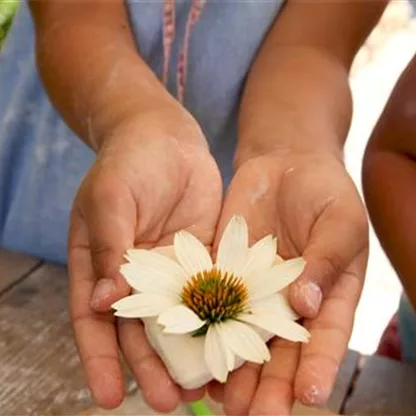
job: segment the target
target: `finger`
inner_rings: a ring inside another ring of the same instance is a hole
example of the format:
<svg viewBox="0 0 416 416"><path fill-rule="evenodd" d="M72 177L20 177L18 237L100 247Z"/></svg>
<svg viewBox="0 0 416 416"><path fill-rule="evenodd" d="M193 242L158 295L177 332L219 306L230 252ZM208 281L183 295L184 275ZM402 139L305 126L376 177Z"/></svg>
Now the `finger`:
<svg viewBox="0 0 416 416"><path fill-rule="evenodd" d="M203 398L205 394L205 389L203 386L202 388L189 390L181 389L181 400L184 402L194 402L199 400Z"/></svg>
<svg viewBox="0 0 416 416"><path fill-rule="evenodd" d="M232 416L239 416L243 414L247 414L249 407L257 387L261 366L259 365L247 362L241 368L230 374L224 389L224 409L226 414Z"/></svg>
<svg viewBox="0 0 416 416"><path fill-rule="evenodd" d="M120 345L127 362L143 394L144 400L155 410L161 412L169 412L174 410L178 405L181 397L180 390L170 377L161 361L148 342L142 323L138 320L125 320L119 319L118 323Z"/></svg>
<svg viewBox="0 0 416 416"><path fill-rule="evenodd" d="M117 407L123 399L123 376L118 353L118 347L114 319L110 314L98 314L90 308L90 300L95 281L89 250L86 243L87 239L87 233L86 226L78 215L74 214L71 224L69 247L69 307L76 343L83 365L87 382L93 397L100 407L111 409Z"/></svg>
<svg viewBox="0 0 416 416"><path fill-rule="evenodd" d="M250 407L250 415L260 415L264 416L271 415L290 415L294 401L294 381L299 358L299 345L282 339L275 338L270 345L272 359L264 365L261 372L259 384L255 395Z"/></svg>
<svg viewBox="0 0 416 416"><path fill-rule="evenodd" d="M82 214L88 227L90 248L95 274L98 280L91 301L91 306L98 311L107 311L116 300L127 295L130 289L124 279L119 272L119 267L123 260L123 256L128 248L132 247L134 243L134 236L136 225L136 204L128 188L113 175L101 174L94 179L94 185L89 186L82 190L79 202Z"/></svg>
<svg viewBox="0 0 416 416"><path fill-rule="evenodd" d="M296 397L305 404L310 405L324 404L330 396L340 365L344 357L352 331L355 310L362 290L367 255L364 251L340 277L323 303L321 310L317 318L305 323L311 333L311 342L302 346L301 356L295 386Z"/></svg>
<svg viewBox="0 0 416 416"><path fill-rule="evenodd" d="M329 292L338 277L352 261L368 244L368 226L366 217L361 205L356 203L342 204L339 200L335 200L325 208L325 212L319 217L312 229L309 241L303 255L306 260L306 267L300 278L290 287L290 300L292 305L300 315L309 318L317 317L322 300Z"/></svg>
<svg viewBox="0 0 416 416"><path fill-rule="evenodd" d="M224 399L224 385L216 381L211 381L208 385L207 387L208 393L211 398L218 403L223 403Z"/></svg>

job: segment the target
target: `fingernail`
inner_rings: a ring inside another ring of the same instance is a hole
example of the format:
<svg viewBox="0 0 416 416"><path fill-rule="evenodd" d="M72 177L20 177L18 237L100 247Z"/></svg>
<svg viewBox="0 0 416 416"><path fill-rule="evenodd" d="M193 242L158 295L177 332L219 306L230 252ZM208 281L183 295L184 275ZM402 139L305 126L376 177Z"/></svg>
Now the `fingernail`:
<svg viewBox="0 0 416 416"><path fill-rule="evenodd" d="M328 390L319 388L315 385L312 385L309 389L305 391L301 398L301 402L305 405L310 406L317 406L321 405L327 401L329 397L330 393Z"/></svg>
<svg viewBox="0 0 416 416"><path fill-rule="evenodd" d="M319 395L319 391L317 387L315 386L311 386L303 395L301 400L303 404L312 406L316 404L319 400L318 401Z"/></svg>
<svg viewBox="0 0 416 416"><path fill-rule="evenodd" d="M98 281L94 290L90 304L93 309L100 309L102 304L107 298L111 297L115 290L115 284L113 280L109 279L102 279Z"/></svg>
<svg viewBox="0 0 416 416"><path fill-rule="evenodd" d="M320 287L316 283L312 282L309 282L301 286L301 294L306 304L311 310L313 313L317 313L320 308L322 300L322 292Z"/></svg>

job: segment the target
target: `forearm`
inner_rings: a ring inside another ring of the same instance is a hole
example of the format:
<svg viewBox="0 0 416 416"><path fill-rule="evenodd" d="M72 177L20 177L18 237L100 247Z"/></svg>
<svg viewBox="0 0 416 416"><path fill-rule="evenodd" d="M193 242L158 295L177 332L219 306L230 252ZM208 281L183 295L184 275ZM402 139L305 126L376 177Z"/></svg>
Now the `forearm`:
<svg viewBox="0 0 416 416"><path fill-rule="evenodd" d="M415 254L416 240L416 122L414 118L414 94L416 83L416 59L413 60L401 77L373 133L365 155L363 169L363 187L368 208L373 225L382 245L398 274L414 306L416 307L416 258Z"/></svg>
<svg viewBox="0 0 416 416"><path fill-rule="evenodd" d="M56 1L30 1L36 28L38 66L46 89L52 101L68 124L86 143L96 150L100 147L102 137L126 117L142 112L161 111L165 108L176 104L138 54L130 31L125 9L122 0L62 2Z"/></svg>
<svg viewBox="0 0 416 416"><path fill-rule="evenodd" d="M347 73L338 65L330 61L319 51L315 51L309 48L280 46L272 53L261 54L254 67L246 88L240 112L238 154L252 153L257 154L275 150L285 152L291 151L304 152L320 150L330 151L340 156L342 141L346 135L351 117L352 108Z"/></svg>
<svg viewBox="0 0 416 416"><path fill-rule="evenodd" d="M254 63L246 85L240 110L238 158L248 154L268 151L272 149L306 152L311 150L332 152L341 158L343 144L348 133L352 112L351 96L348 80L350 66L357 51L379 18L385 6L385 2L325 2L321 3L297 1L288 2L281 15L276 21L263 45Z"/></svg>
<svg viewBox="0 0 416 416"><path fill-rule="evenodd" d="M368 154L366 158L364 186L367 206L374 228L383 248L401 280L412 303L416 308L416 258L415 254L416 242L416 222L415 218L416 208L416 163L404 155L391 152L377 152Z"/></svg>

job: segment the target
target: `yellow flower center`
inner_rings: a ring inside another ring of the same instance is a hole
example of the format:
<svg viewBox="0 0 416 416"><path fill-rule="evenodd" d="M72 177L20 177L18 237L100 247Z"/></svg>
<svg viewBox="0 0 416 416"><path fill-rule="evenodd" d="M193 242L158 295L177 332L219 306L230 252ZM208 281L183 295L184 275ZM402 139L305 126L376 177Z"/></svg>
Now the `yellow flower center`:
<svg viewBox="0 0 416 416"><path fill-rule="evenodd" d="M208 322L204 327L197 331L194 335L204 335L210 324L221 322L235 317L246 309L248 297L248 290L241 278L228 273L223 273L215 268L193 275L188 281L181 292L181 299L182 303L198 315L200 319Z"/></svg>

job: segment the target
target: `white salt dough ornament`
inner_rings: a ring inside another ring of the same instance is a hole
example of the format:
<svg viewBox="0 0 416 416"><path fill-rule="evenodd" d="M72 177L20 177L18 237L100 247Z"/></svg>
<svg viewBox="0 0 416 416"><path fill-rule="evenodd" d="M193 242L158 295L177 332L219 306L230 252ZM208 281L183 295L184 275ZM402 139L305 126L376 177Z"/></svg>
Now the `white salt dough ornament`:
<svg viewBox="0 0 416 416"><path fill-rule="evenodd" d="M204 337L180 336L163 333L163 327L156 323L156 319L143 319L146 333L148 340L163 362L172 379L180 386L185 389L195 389L203 386L214 379L204 359ZM266 342L273 338L275 334L271 334L264 331L258 330L262 339ZM237 357L232 371L240 367L246 361L241 358Z"/></svg>
<svg viewBox="0 0 416 416"><path fill-rule="evenodd" d="M149 341L162 360L173 380L180 386L186 389L199 388L214 379L225 383L228 373L239 367L246 361L264 363L271 358L266 342L276 335L295 342L308 342L310 335L307 330L294 321L299 318L288 303L285 290L303 271L306 262L301 258L285 261L276 255L277 249L276 240L269 235L249 248L247 224L242 217L233 217L223 234L215 265L202 243L189 233L182 231L175 235L174 245L150 250L133 249L128 251L126 257L129 262L121 266L121 272L134 291L132 295L122 299L114 304L115 315L130 318L142 318Z"/></svg>

